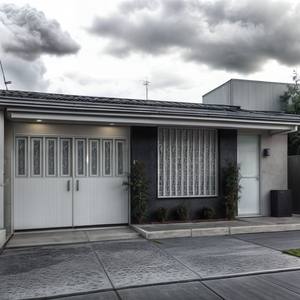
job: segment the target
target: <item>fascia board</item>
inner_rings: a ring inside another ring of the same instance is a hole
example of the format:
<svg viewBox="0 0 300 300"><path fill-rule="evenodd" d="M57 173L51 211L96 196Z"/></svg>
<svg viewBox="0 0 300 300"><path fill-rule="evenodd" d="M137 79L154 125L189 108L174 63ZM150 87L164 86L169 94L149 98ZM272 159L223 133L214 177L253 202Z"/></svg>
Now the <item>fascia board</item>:
<svg viewBox="0 0 300 300"><path fill-rule="evenodd" d="M131 116L102 115L92 116L83 115L55 114L20 113L12 112L9 115L9 119L17 121L32 121L40 119L51 122L69 122L101 123L107 124L111 123L130 126L131 125L166 126L187 126L221 128L232 128L255 129L282 131L287 131L292 130L296 127L295 123L273 122L262 122L251 120L241 120L213 118L168 118L168 116L147 115L147 118L143 115L138 117L135 114L135 119Z"/></svg>
<svg viewBox="0 0 300 300"><path fill-rule="evenodd" d="M186 120L188 121L195 120L197 121L202 120L214 122L243 123L249 123L256 124L256 123L273 125L275 124L296 125L300 125L300 119L296 118L291 120L287 118L283 119L271 118L266 119L260 118L259 119L253 118L234 118L234 117L218 115L219 116L203 115L178 115L159 113L152 114L146 113L138 113L122 111L114 111L110 112L104 111L67 111L45 110L34 110L34 111L27 109L16 109L8 108L7 111L7 115L9 119L13 115L19 114L19 116L24 116L24 118L28 119L28 116L34 114L35 118L41 118L41 116L54 116L55 120L61 115L61 120L65 120L65 116L69 115L73 117L75 122L79 116L85 117L102 116L106 116L112 118L130 118L129 123L133 122L134 119L147 119L156 120L160 119L169 120ZM47 117L48 121L52 117Z"/></svg>
<svg viewBox="0 0 300 300"><path fill-rule="evenodd" d="M33 111L43 113L54 113L56 114L61 113L66 114L68 113L73 114L77 113L82 114L83 112L86 114L108 113L110 112L114 113L143 114L148 114L167 115L187 117L190 116L200 117L205 116L229 118L244 119L271 120L285 120L289 119L300 124L300 120L299 116L281 114L280 112L271 114L247 111L241 111L239 115L235 111L225 110L227 111L219 110L212 110L207 108L199 109L186 108L164 107L133 105L120 105L105 103L101 104L87 103L70 103L65 104L57 103L41 103L38 105L30 103L23 105L10 102L6 109L8 111L20 111L24 112L29 111Z"/></svg>

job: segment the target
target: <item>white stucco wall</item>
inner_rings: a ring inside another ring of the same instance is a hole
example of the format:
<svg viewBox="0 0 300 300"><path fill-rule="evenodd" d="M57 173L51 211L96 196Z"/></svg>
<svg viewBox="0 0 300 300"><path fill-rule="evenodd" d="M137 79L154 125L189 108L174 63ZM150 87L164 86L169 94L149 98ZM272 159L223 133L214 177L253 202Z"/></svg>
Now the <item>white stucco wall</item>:
<svg viewBox="0 0 300 300"><path fill-rule="evenodd" d="M4 189L3 185L4 177L3 179L4 173L4 112L2 111L0 111L0 229L3 228L4 228Z"/></svg>
<svg viewBox="0 0 300 300"><path fill-rule="evenodd" d="M269 131L240 130L239 129L238 134L256 134L260 136L260 197L261 215L265 216L269 216L271 213L271 190L283 190L287 189L287 135L270 135ZM267 148L271 148L271 155L267 157L263 157L263 149Z"/></svg>
<svg viewBox="0 0 300 300"><path fill-rule="evenodd" d="M261 137L261 149L270 148L271 150L271 157L266 157L262 156L261 163L261 175L262 179L261 184L261 202L262 214L267 216L271 214L271 199L270 190L284 190L288 188L287 177L287 135L275 135L271 136L267 134L263 134Z"/></svg>
<svg viewBox="0 0 300 300"><path fill-rule="evenodd" d="M13 212L12 189L12 180L11 180L13 172L13 167L12 163L13 151L12 144L13 130L12 132L13 123L5 119L5 123L4 146L4 226L8 235L14 232L13 225Z"/></svg>

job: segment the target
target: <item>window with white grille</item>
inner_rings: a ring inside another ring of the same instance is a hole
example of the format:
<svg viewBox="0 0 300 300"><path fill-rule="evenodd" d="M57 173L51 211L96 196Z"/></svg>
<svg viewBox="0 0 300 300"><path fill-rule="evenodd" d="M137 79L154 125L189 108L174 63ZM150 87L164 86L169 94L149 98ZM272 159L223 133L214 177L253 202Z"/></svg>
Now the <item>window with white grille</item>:
<svg viewBox="0 0 300 300"><path fill-rule="evenodd" d="M217 149L216 140L216 130L204 129L162 128L158 128L158 197L184 197L207 196L215 196L217 192L216 185L216 153Z"/></svg>

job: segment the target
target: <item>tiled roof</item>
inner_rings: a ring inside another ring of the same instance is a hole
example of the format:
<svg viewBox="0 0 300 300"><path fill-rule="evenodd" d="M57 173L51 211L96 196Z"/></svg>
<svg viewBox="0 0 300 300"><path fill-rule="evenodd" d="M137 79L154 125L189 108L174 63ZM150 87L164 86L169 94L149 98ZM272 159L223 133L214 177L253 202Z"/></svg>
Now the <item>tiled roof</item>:
<svg viewBox="0 0 300 300"><path fill-rule="evenodd" d="M75 107L79 109L97 109L98 107L102 109L109 109L115 111L128 111L130 110L135 112L140 111L144 113L158 113L182 115L205 116L215 115L219 117L232 118L259 119L276 120L278 119L287 121L299 122L300 118L298 115L289 115L282 112L258 111L244 110L237 106L182 102L163 101L134 99L116 98L90 96L70 95L22 91L6 90L0 90L0 105L7 107L14 106L24 107L28 106L33 107L53 107L63 109L70 109Z"/></svg>
<svg viewBox="0 0 300 300"><path fill-rule="evenodd" d="M129 105L163 107L191 108L200 109L218 109L216 110L225 109L238 109L239 107L235 106L206 104L200 103L178 102L167 101L147 100L136 99L116 98L89 96L72 95L60 94L44 93L36 92L20 91L10 90L0 90L0 97L18 98L24 99L41 100L50 101L85 103L106 104Z"/></svg>

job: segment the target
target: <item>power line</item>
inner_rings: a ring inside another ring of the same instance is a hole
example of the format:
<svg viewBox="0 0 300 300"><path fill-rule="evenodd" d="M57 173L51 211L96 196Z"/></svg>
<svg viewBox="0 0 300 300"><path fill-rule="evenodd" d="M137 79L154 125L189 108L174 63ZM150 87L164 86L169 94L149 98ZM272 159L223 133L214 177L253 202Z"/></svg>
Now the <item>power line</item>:
<svg viewBox="0 0 300 300"><path fill-rule="evenodd" d="M144 77L140 79L134 85L124 90L116 95L114 96L116 97L123 98L131 94L140 88L140 82L141 80L144 86L145 84L146 90L146 98L148 101L148 86L150 82L147 80L147 76L145 81L142 79L146 77Z"/></svg>
<svg viewBox="0 0 300 300"><path fill-rule="evenodd" d="M128 95L132 94L134 92L138 89L140 88L140 83L138 82L137 81L134 85L126 89L120 93L118 93L118 97L123 98L127 96Z"/></svg>

